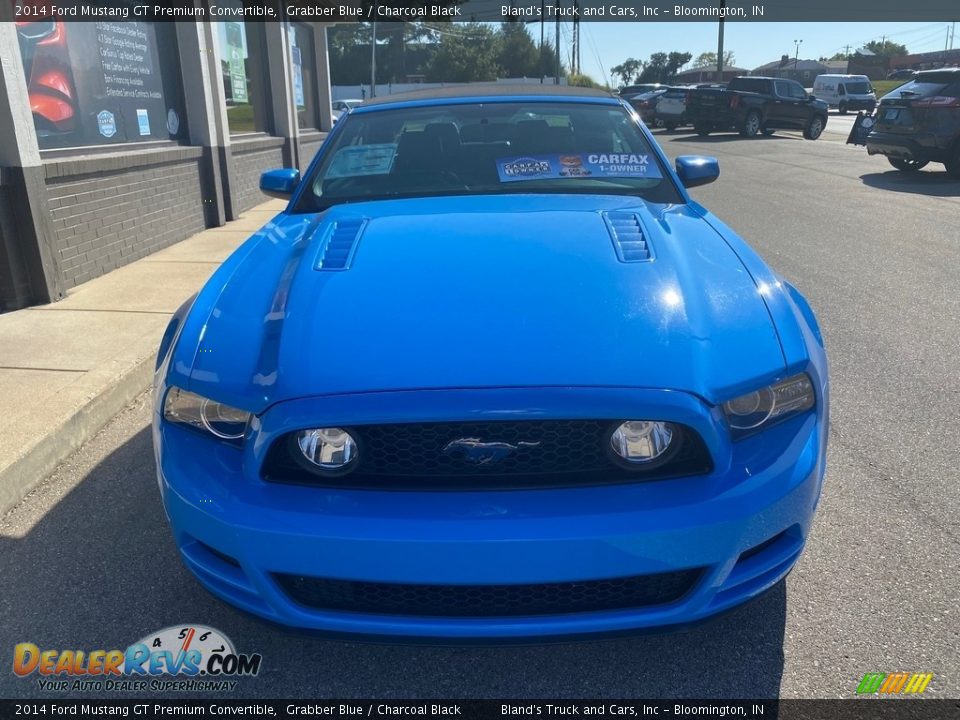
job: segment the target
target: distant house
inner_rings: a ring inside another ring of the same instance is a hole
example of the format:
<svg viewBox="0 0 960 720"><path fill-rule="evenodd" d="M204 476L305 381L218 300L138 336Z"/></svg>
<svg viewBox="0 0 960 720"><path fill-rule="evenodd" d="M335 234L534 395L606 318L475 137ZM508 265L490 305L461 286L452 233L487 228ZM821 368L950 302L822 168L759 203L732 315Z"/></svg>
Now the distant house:
<svg viewBox="0 0 960 720"><path fill-rule="evenodd" d="M830 60L821 62L827 69L825 72L829 74L850 74L848 71L849 60Z"/></svg>
<svg viewBox="0 0 960 720"><path fill-rule="evenodd" d="M806 87L810 86L817 75L836 72L829 67L827 63L814 60L802 59L795 60L784 54L780 60L767 63L751 70L750 75L787 78L798 81Z"/></svg>
<svg viewBox="0 0 960 720"><path fill-rule="evenodd" d="M943 51L937 51L899 56L891 58L889 64L889 70L905 69L918 70L960 66L960 48Z"/></svg>
<svg viewBox="0 0 960 720"><path fill-rule="evenodd" d="M727 82L732 79L750 73L747 69L734 66L725 66L721 77L714 66L689 69L678 73L675 78L675 84L689 84L715 82Z"/></svg>

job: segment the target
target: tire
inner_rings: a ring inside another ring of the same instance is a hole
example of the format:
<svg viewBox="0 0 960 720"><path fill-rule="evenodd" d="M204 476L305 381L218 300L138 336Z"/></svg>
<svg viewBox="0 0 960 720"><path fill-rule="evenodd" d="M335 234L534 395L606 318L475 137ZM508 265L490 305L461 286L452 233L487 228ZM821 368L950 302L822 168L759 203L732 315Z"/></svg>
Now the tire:
<svg viewBox="0 0 960 720"><path fill-rule="evenodd" d="M740 132L741 135L748 138L756 136L761 129L762 125L762 119L760 113L754 110L752 110L746 114L743 126Z"/></svg>
<svg viewBox="0 0 960 720"><path fill-rule="evenodd" d="M695 126L695 131L699 136L704 137L709 136L713 128L706 126Z"/></svg>
<svg viewBox="0 0 960 720"><path fill-rule="evenodd" d="M664 126L667 130L672 132L677 129L678 123L674 121L665 121Z"/></svg>
<svg viewBox="0 0 960 720"><path fill-rule="evenodd" d="M954 179L960 180L960 141L955 143L948 160L944 163L947 172L950 177Z"/></svg>
<svg viewBox="0 0 960 720"><path fill-rule="evenodd" d="M838 110L840 115L846 115L848 111L846 103L842 102L839 105Z"/></svg>
<svg viewBox="0 0 960 720"><path fill-rule="evenodd" d="M819 115L814 115L810 120L803 132L804 139L815 140L819 138L822 133L826 123L824 117Z"/></svg>
<svg viewBox="0 0 960 720"><path fill-rule="evenodd" d="M917 172L928 164L928 161L920 161L908 159L888 157L888 161L893 167L902 172L908 173Z"/></svg>

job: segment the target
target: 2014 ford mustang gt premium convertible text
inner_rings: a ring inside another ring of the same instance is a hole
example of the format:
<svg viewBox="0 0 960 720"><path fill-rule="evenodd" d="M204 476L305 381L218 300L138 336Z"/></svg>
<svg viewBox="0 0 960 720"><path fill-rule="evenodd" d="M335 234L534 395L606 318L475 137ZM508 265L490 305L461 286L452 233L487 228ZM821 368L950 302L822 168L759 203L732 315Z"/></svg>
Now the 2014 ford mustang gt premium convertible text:
<svg viewBox="0 0 960 720"><path fill-rule="evenodd" d="M530 638L662 628L700 620L764 593L788 573L803 549L822 487L827 442L828 382L823 340L808 302L729 228L688 196L686 189L718 178L716 159L681 155L674 168L627 104L597 90L465 87L399 95L362 104L339 122L304 175L289 169L265 172L260 187L289 206L239 248L171 321L158 355L153 432L161 495L182 559L205 587L231 604L285 626L336 633L445 638Z"/></svg>

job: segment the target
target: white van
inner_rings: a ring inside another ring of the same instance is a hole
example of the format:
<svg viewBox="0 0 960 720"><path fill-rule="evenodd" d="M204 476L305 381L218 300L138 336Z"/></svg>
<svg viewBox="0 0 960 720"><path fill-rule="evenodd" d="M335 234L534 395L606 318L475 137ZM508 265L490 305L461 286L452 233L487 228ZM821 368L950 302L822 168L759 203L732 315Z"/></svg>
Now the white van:
<svg viewBox="0 0 960 720"><path fill-rule="evenodd" d="M813 94L816 98L827 102L831 106L839 109L840 114L846 114L848 110L862 110L873 111L877 103L875 92L868 77L864 75L823 74L816 77L813 87Z"/></svg>

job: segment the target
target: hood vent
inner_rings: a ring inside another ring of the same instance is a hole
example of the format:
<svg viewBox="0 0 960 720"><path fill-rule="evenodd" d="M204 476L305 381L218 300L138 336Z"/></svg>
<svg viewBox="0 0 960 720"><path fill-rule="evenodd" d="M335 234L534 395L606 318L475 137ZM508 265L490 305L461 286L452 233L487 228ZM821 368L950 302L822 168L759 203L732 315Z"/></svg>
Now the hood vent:
<svg viewBox="0 0 960 720"><path fill-rule="evenodd" d="M651 250L646 240L638 215L632 212L617 211L603 213L604 219L610 232L620 262L638 262L649 261L653 258Z"/></svg>
<svg viewBox="0 0 960 720"><path fill-rule="evenodd" d="M332 271L349 269L360 237L367 223L365 218L344 218L336 221L328 228L315 266L316 270Z"/></svg>

